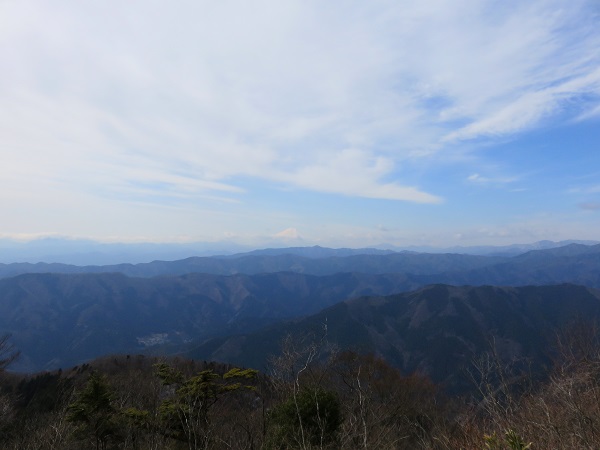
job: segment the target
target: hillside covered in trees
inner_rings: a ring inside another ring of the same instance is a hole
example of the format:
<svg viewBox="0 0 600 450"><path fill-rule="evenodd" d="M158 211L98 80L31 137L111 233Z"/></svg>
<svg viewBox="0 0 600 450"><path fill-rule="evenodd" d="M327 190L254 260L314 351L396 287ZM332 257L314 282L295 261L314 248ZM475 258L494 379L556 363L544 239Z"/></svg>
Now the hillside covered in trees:
<svg viewBox="0 0 600 450"><path fill-rule="evenodd" d="M543 379L535 379L525 370L513 366L491 349L474 362L468 373L473 387L467 395L448 395L426 377L416 374L403 374L380 358L343 351L333 352L323 336L287 337L281 353L272 358L267 373L204 361L127 355L106 357L63 371L48 372L26 376L2 372L2 390L0 396L0 446L6 450L88 449L458 449L597 448L599 444L600 410L597 399L600 392L600 351L596 330L578 322L558 335L554 365Z"/></svg>

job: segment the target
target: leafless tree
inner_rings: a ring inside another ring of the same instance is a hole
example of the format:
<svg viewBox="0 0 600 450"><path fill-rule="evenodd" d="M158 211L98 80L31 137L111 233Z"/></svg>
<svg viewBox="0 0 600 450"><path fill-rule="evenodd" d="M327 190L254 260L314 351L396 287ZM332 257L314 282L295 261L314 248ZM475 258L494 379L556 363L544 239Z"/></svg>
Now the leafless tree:
<svg viewBox="0 0 600 450"><path fill-rule="evenodd" d="M0 337L0 372L4 371L4 370L20 356L20 352L15 349L13 344L10 342L11 334L5 334Z"/></svg>

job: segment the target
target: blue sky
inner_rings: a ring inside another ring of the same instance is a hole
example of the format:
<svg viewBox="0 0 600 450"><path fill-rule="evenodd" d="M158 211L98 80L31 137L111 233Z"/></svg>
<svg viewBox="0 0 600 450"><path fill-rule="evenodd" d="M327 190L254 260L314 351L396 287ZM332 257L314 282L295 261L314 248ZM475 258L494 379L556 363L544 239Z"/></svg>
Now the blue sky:
<svg viewBox="0 0 600 450"><path fill-rule="evenodd" d="M110 1L97 2L24 0L0 2L0 209L0 237L30 238L51 235L115 241L231 241L252 245L318 245L359 247L378 244L451 246L600 238L600 4L596 1L486 1L482 0L356 1Z"/></svg>

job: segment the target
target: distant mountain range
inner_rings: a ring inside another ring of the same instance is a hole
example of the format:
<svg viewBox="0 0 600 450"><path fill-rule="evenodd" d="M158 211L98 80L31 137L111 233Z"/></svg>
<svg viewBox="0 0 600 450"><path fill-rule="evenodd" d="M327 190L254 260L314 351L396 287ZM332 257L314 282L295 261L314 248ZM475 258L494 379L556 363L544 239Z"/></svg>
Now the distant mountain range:
<svg viewBox="0 0 600 450"><path fill-rule="evenodd" d="M0 278L9 277L25 273L119 273L135 277L150 277L162 275L181 275L191 273L203 273L219 275L272 273L285 271L323 276L346 272L357 272L374 274L401 273L413 276L422 285L435 283L479 285L483 284L500 285L546 284L569 282L600 288L600 244L590 246L579 244L570 244L562 247L531 251L511 257L452 254L436 254L405 252L401 253L388 253L352 254L345 256L329 256L313 257L301 256L290 253L282 254L243 254L226 257L193 257L176 261L156 261L149 263L96 266L81 266L40 263L35 264L25 263L0 264ZM323 255L328 252L318 249L316 254Z"/></svg>
<svg viewBox="0 0 600 450"><path fill-rule="evenodd" d="M584 240L569 240L557 241L543 240L527 244L514 244L499 246L454 246L441 248L428 246L412 246L397 248L392 246L388 247L392 249L413 251L423 253L451 253L511 257L534 250L543 250L566 246L572 244L578 244L590 246L600 244L600 241Z"/></svg>
<svg viewBox="0 0 600 450"><path fill-rule="evenodd" d="M0 265L0 334L12 333L15 346L22 351L22 358L12 369L26 371L67 367L104 354L129 352L188 353L198 357L249 364L263 368L267 355L276 352L279 339L288 332L301 333L327 323L328 339L342 346L378 353L406 371L420 370L443 382L457 386L457 371L494 339L506 357L532 357L540 367L548 363L547 351L553 332L573 317L600 318L596 307L600 285L600 245L573 244L531 251L514 256L494 256L381 251L373 248L363 250L311 248L270 249L243 254L214 257L194 257L181 260L99 266L17 263Z"/></svg>
<svg viewBox="0 0 600 450"><path fill-rule="evenodd" d="M0 278L14 276L25 273L121 273L129 276L142 277L149 277L161 275L181 275L191 273L205 273L219 275L272 273L286 271L318 275L329 275L342 272L383 273L407 273L422 275L442 273L452 269L459 270L471 270L503 262L507 258L452 254L433 254L407 253L373 254L361 254L345 256L333 256L317 258L291 254L241 255L234 257L193 257L176 261L154 261L149 263L96 266L82 266L40 263L35 264L25 263L0 264Z"/></svg>
<svg viewBox="0 0 600 450"><path fill-rule="evenodd" d="M563 283L573 283L593 287L600 288L600 245L588 246L577 244L571 244L564 247L532 251L513 257L501 262L469 270L456 269L435 276L421 278L426 283L445 283L457 285L465 284L476 285L504 285L517 286L530 284L537 285Z"/></svg>
<svg viewBox="0 0 600 450"><path fill-rule="evenodd" d="M0 263L26 262L31 263L42 262L81 265L111 265L123 263L137 264L159 260L172 261L194 256L263 255L275 255L290 254L312 258L339 256L348 256L358 254L383 254L393 252L411 251L421 253L452 253L497 256L513 256L532 250L554 248L574 243L592 245L600 243L596 241L571 240L558 242L548 241L541 241L528 244L517 244L505 246L458 246L442 248L427 246L416 246L400 247L389 244L383 244L370 248L351 249L347 248L335 249L316 246L292 247L282 248L281 242L273 242L274 248L250 251L249 247L226 241L218 242L162 243L107 243L84 239L73 239L57 237L46 237L25 242L7 238L0 238Z"/></svg>

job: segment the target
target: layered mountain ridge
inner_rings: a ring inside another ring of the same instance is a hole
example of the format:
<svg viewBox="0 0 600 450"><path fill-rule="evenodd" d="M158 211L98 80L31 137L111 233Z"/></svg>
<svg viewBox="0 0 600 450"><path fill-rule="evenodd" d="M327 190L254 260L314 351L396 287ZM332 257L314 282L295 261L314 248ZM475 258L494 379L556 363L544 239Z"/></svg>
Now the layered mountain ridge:
<svg viewBox="0 0 600 450"><path fill-rule="evenodd" d="M22 351L22 358L13 369L27 371L65 367L105 354L127 352L184 353L208 359L237 362L240 354L247 359L238 362L251 365L263 365L269 353L278 351L277 344L283 335L294 330L300 333L326 320L336 343L380 354L407 371L422 370L444 382L436 362L453 353L444 346L461 349L462 364L467 351L482 352L482 333L495 329L493 315L504 317L507 323L520 323L511 328L513 334L527 325L532 341L528 344L517 335L488 335L518 350L514 355L531 357L546 365L549 357L528 350L526 345L548 347L548 336L537 336L565 325L563 319L541 320L533 327L527 321L546 313L547 306L534 298L551 297L562 303L562 317L583 316L596 319L595 307L571 302L571 298L587 298L592 304L598 293L591 288L600 288L600 245L570 244L562 247L530 251L513 257L475 255L373 252L330 256L327 249L310 249L311 257L271 250L228 257L196 257L183 260L109 266L68 266L57 264L0 264L0 327L0 332L12 334L15 345ZM458 313L444 315L438 311L434 317L449 317L448 321L423 320L427 327L414 326L435 303L433 297ZM472 306L459 300L471 296L488 300L478 317ZM523 301L530 305L521 310L513 306ZM473 343L464 333L480 336ZM394 310L405 304L417 309ZM423 348L418 346L430 341L436 344ZM383 296L402 295L394 301ZM377 309L376 304L397 305Z"/></svg>

